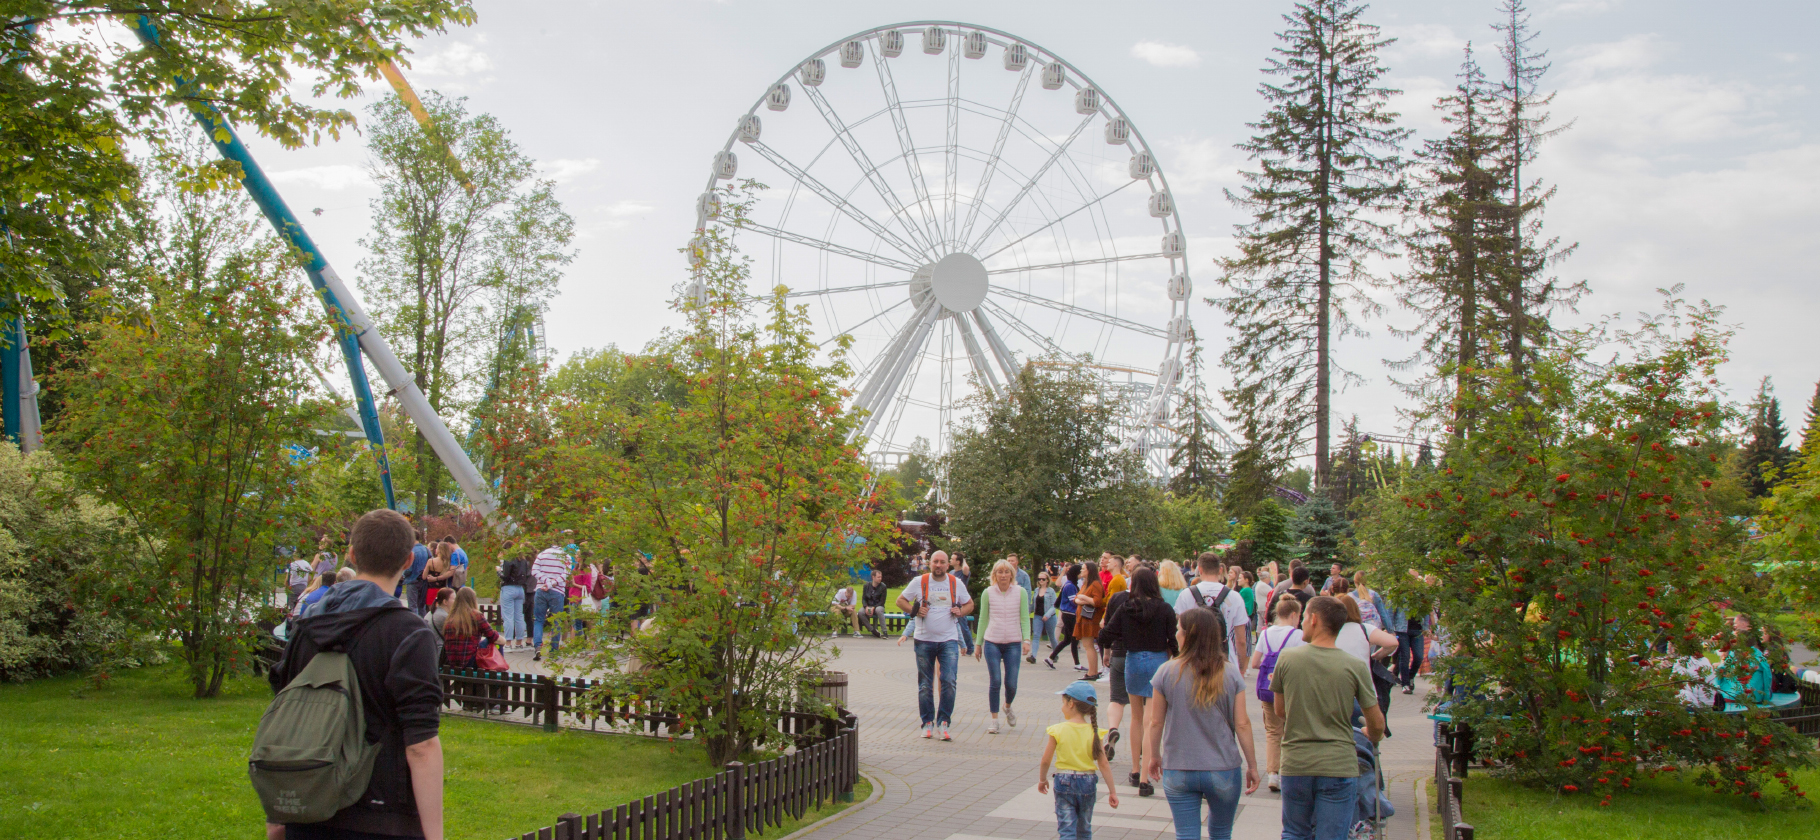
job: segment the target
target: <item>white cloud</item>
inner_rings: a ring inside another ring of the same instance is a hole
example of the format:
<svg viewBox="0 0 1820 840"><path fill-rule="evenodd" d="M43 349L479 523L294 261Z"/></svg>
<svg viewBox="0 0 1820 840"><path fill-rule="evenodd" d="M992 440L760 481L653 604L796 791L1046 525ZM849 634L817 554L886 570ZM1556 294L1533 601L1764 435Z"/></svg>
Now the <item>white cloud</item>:
<svg viewBox="0 0 1820 840"><path fill-rule="evenodd" d="M1194 67L1201 63L1200 53L1189 47L1154 41L1144 41L1133 45L1131 55L1154 66L1169 68Z"/></svg>
<svg viewBox="0 0 1820 840"><path fill-rule="evenodd" d="M487 54L469 43L455 42L438 51L412 61L411 69L414 73L430 76L459 78L492 70L493 64Z"/></svg>
<svg viewBox="0 0 1820 840"><path fill-rule="evenodd" d="M1210 138L1165 138L1160 141L1160 163L1169 181L1172 192L1183 195L1194 195L1206 192L1218 197L1220 188L1235 188L1240 184L1239 171L1246 161L1245 155L1227 143Z"/></svg>
<svg viewBox="0 0 1820 840"><path fill-rule="evenodd" d="M1397 40L1386 51L1392 57L1436 58L1450 56L1461 57L1467 39L1455 33L1452 27L1438 24L1419 24L1397 25L1393 24L1382 27L1384 34Z"/></svg>
<svg viewBox="0 0 1820 840"><path fill-rule="evenodd" d="M625 228L642 218L654 212L656 208L653 204L633 199L623 199L614 203L597 208L596 212L601 221L594 227L607 230L617 230Z"/></svg>
<svg viewBox="0 0 1820 840"><path fill-rule="evenodd" d="M1536 16L1544 19L1556 17L1599 14L1614 9L1623 4L1624 0L1555 0L1541 4Z"/></svg>
<svg viewBox="0 0 1820 840"><path fill-rule="evenodd" d="M543 167L545 176L559 183L565 183L583 174L597 170L602 162L594 157L583 159L557 159L544 162Z"/></svg>
<svg viewBox="0 0 1820 840"><path fill-rule="evenodd" d="M302 184L325 190L337 191L370 185L369 174L361 167L343 164L334 164L270 173L270 179L276 184Z"/></svg>
<svg viewBox="0 0 1820 840"><path fill-rule="evenodd" d="M1651 73L1650 69L1673 51L1671 45L1654 35L1647 34L1570 50L1562 67L1561 86L1552 110L1557 115L1575 117L1576 127L1564 137L1565 145L1582 150L1621 155L1652 154L1657 158L1681 151L1664 148L1670 144L1723 141L1780 136L1787 131L1772 106L1798 93L1794 88L1767 87L1751 81L1716 79L1700 75Z"/></svg>

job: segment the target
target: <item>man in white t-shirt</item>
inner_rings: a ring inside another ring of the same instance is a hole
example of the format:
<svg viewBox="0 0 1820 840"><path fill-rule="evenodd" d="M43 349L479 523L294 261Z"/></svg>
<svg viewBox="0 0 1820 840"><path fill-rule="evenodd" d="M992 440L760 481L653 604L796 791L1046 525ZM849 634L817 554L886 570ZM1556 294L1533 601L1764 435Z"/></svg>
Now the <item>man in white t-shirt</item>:
<svg viewBox="0 0 1820 840"><path fill-rule="evenodd" d="M952 741L949 730L955 697L960 640L960 623L975 607L964 583L949 573L949 559L946 553L938 550L929 557L930 572L912 579L897 601L899 609L917 621L914 642L918 671L918 692L920 723L924 738L932 738L938 728L942 741ZM938 710L933 694L936 665L940 664L940 702Z"/></svg>
<svg viewBox="0 0 1820 840"><path fill-rule="evenodd" d="M1249 616L1245 608L1242 596L1218 581L1222 564L1220 556L1211 552L1203 552L1197 559L1199 573L1198 582L1192 585L1177 597L1174 607L1177 615L1201 606L1212 609L1218 604L1216 611L1222 618L1228 633L1228 660L1237 663L1241 675L1246 674L1248 662L1236 652L1249 650ZM1222 598L1223 591L1231 593Z"/></svg>

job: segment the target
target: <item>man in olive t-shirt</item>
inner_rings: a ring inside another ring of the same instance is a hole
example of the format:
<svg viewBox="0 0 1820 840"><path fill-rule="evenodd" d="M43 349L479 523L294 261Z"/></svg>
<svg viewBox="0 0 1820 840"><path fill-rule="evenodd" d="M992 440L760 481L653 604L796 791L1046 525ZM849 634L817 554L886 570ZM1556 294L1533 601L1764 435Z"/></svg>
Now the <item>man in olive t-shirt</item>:
<svg viewBox="0 0 1820 840"><path fill-rule="evenodd" d="M1306 644L1280 653L1271 677L1275 713L1284 720L1281 748L1281 788L1283 840L1345 840L1350 829L1355 806L1358 767L1350 723L1356 707L1364 710L1367 735L1374 744L1382 738L1385 722L1367 664L1334 646L1338 630L1344 625L1348 614L1339 599L1320 595L1307 602L1302 628Z"/></svg>

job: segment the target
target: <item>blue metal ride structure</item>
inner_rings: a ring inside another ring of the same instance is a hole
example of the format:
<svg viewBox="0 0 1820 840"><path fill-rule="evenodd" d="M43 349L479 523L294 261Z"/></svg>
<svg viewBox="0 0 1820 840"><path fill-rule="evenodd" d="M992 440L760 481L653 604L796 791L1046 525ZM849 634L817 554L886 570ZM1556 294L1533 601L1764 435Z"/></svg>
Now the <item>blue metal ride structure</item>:
<svg viewBox="0 0 1820 840"><path fill-rule="evenodd" d="M27 453L41 445L41 432L37 401L38 388L32 371L27 334L24 326L23 313L20 312L0 323L0 423L6 436ZM10 245L11 236L4 219L4 207L0 207L0 245ZM29 20L23 28L25 38L34 38L39 23ZM17 56L9 54L4 64L10 64Z"/></svg>
<svg viewBox="0 0 1820 840"><path fill-rule="evenodd" d="M336 327L337 337L348 369L363 431L376 454L388 507L396 508L383 434L362 355L370 357L395 396L472 503L482 513L490 516L498 505L465 450L461 448L349 290L345 286L225 118L215 107L195 98L185 97L184 103L223 158L241 166L243 186L282 239L306 258L305 271ZM150 49L159 49L159 31L149 18L140 15L135 22L136 35ZM192 92L193 84L179 76L174 79L180 95Z"/></svg>

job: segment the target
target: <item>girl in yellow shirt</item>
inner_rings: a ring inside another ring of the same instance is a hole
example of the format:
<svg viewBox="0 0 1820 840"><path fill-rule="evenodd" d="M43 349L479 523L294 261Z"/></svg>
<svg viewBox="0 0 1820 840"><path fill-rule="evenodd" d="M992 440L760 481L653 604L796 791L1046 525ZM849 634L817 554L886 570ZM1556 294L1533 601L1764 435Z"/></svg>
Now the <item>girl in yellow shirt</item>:
<svg viewBox="0 0 1820 840"><path fill-rule="evenodd" d="M1086 681L1075 681L1061 692L1064 722L1048 726L1046 746L1039 765L1039 793L1049 793L1052 779L1049 767L1054 763L1053 783L1060 840L1091 840L1091 821L1097 798L1097 783L1102 777L1108 788L1108 804L1116 810L1119 800L1102 743L1105 732L1097 725L1097 693L1093 684Z"/></svg>

